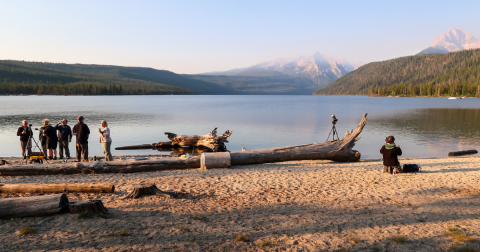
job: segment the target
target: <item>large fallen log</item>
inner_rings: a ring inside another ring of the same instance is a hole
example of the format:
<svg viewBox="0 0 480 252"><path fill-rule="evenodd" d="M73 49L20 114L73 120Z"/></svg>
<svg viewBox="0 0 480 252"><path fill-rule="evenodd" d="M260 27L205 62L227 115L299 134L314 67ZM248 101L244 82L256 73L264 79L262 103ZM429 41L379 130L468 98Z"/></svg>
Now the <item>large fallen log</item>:
<svg viewBox="0 0 480 252"><path fill-rule="evenodd" d="M144 172L165 170L178 169L200 168L200 155L186 159L181 159L177 157L171 157L149 160L143 160L113 161L105 162L100 160L95 162L85 162L79 163L75 162L65 163L37 164L0 166L0 176L20 176L43 175L54 175L61 174L65 175L72 174L88 174L111 173L125 173Z"/></svg>
<svg viewBox="0 0 480 252"><path fill-rule="evenodd" d="M347 131L343 139L317 144L309 144L248 151L248 150L230 153L231 161L231 166L240 165L257 164L279 162L295 160L319 160L348 161L358 161L361 156L360 152L351 149L360 138L359 136L367 121L365 113L359 125L355 130ZM175 157L151 160L133 161L123 161L72 163L37 164L27 165L12 165L0 167L0 176L21 176L36 175L69 174L126 173L143 172L176 169L200 168L200 157L197 156L186 159L182 159Z"/></svg>
<svg viewBox="0 0 480 252"><path fill-rule="evenodd" d="M31 183L26 184L0 184L0 193L63 193L72 192L95 193L114 193L115 187L114 185L98 184L100 185L92 184L49 184Z"/></svg>
<svg viewBox="0 0 480 252"><path fill-rule="evenodd" d="M358 161L361 156L360 152L351 149L360 138L358 136L362 131L367 121L367 114L365 113L359 125L355 130L347 131L343 139L316 144L292 146L248 151L248 150L230 153L232 166L239 165L257 164L277 162L296 160L317 160L348 161Z"/></svg>
<svg viewBox="0 0 480 252"><path fill-rule="evenodd" d="M160 142L156 144L157 147L170 145L187 146L205 146L209 147L216 143L228 143L227 139L233 132L228 130L223 134L217 137L217 133L216 128L211 132L204 135L181 135L168 132L164 132L171 141L172 142Z"/></svg>
<svg viewBox="0 0 480 252"><path fill-rule="evenodd" d="M49 216L69 212L69 202L67 196L64 194L54 194L50 195L27 197L20 197L12 198L0 199L0 218L28 217Z"/></svg>

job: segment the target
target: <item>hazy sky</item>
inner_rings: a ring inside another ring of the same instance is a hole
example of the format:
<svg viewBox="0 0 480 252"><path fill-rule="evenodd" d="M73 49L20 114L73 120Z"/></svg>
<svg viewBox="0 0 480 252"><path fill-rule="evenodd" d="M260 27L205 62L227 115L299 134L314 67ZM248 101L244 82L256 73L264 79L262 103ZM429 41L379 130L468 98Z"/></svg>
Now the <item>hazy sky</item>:
<svg viewBox="0 0 480 252"><path fill-rule="evenodd" d="M353 63L385 60L414 54L431 45L435 37L454 27L460 27L480 40L480 1L359 1L259 1L171 1L32 1L0 1L0 59L9 59L31 61L139 66L168 70L178 73L197 73L224 70L249 66L280 57L290 57L313 54L318 51L337 59L343 59Z"/></svg>

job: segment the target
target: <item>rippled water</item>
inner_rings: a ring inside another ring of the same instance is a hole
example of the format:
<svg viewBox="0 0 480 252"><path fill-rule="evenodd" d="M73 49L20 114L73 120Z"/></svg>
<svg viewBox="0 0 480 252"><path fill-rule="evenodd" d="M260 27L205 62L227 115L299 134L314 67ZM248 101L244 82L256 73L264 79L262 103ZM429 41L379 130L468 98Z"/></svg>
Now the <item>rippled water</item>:
<svg viewBox="0 0 480 252"><path fill-rule="evenodd" d="M21 152L16 130L24 119L29 121L35 127L40 127L42 119L47 118L54 122L67 117L70 126L74 125L77 116L82 115L86 118L85 122L92 131L89 144L90 156L103 154L96 132L101 120L108 120L113 140L112 147L151 143L168 140L163 132L172 132L182 134L206 134L217 126L219 135L228 129L234 131L227 146L230 151L239 151L243 147L250 149L257 149L302 144L325 141L331 129L331 114L336 114L338 119L337 128L341 138L346 130L356 128L364 113L368 113L368 122L355 149L361 152L363 158L380 158L379 150L384 141L385 136L394 135L404 151L404 157L422 157L445 156L451 151L476 149L480 139L480 99L449 100L445 98L413 98L342 96L57 96L28 97L24 96L0 96L0 156L20 156ZM112 151L114 155L137 154L161 154L155 150L133 150L129 151ZM73 142L69 148L74 149Z"/></svg>

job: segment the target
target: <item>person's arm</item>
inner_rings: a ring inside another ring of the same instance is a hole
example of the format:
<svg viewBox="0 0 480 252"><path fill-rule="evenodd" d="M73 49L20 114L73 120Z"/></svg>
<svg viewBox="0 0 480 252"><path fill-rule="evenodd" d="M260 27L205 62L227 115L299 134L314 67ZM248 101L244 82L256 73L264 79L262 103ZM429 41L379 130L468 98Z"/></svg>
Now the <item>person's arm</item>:
<svg viewBox="0 0 480 252"><path fill-rule="evenodd" d="M22 135L23 127L19 128L18 128L17 132L17 136L21 136Z"/></svg>
<svg viewBox="0 0 480 252"><path fill-rule="evenodd" d="M385 145L383 145L380 151L381 154L383 154L385 149Z"/></svg>
<svg viewBox="0 0 480 252"><path fill-rule="evenodd" d="M398 156L401 156L402 155L402 151L401 148L397 147L394 149L396 149L395 152Z"/></svg>
<svg viewBox="0 0 480 252"><path fill-rule="evenodd" d="M72 133L74 135L76 135L76 124L73 128Z"/></svg>
<svg viewBox="0 0 480 252"><path fill-rule="evenodd" d="M67 125L68 129L67 127L68 134L67 132L67 137L70 143L72 139L72 137L73 137L71 128L68 126Z"/></svg>
<svg viewBox="0 0 480 252"><path fill-rule="evenodd" d="M84 126L84 133L89 134L90 134L90 132L89 128L85 123Z"/></svg>

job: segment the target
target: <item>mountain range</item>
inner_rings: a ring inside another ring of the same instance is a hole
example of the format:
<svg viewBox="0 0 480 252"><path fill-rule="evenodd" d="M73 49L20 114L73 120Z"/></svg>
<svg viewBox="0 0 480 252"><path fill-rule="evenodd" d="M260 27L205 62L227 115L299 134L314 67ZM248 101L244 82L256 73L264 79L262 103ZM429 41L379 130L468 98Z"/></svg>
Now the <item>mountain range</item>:
<svg viewBox="0 0 480 252"><path fill-rule="evenodd" d="M234 69L222 72L212 72L194 75L193 78L218 83L229 84L228 80L231 79L237 86L242 85L240 76L247 77L275 77L278 82L279 78L295 84L297 88L283 88L277 92L288 94L297 93L301 93L305 94L310 93L319 88L326 86L326 85L359 67L362 64L353 64L343 60L337 60L327 55L317 52L312 55L287 58L278 58L274 60L260 63L249 67ZM266 78L263 84L268 85L270 80ZM243 78L246 81L251 82L253 78ZM213 78L206 76L225 76ZM262 91L258 88L257 92ZM248 85L246 82L244 85Z"/></svg>
<svg viewBox="0 0 480 252"><path fill-rule="evenodd" d="M432 46L427 48L423 50L416 55L420 55L436 53L445 53L452 52L469 49L473 49L480 48L480 40L478 40L474 37L467 31L464 31L460 28L452 28L443 34L437 37L433 42Z"/></svg>

